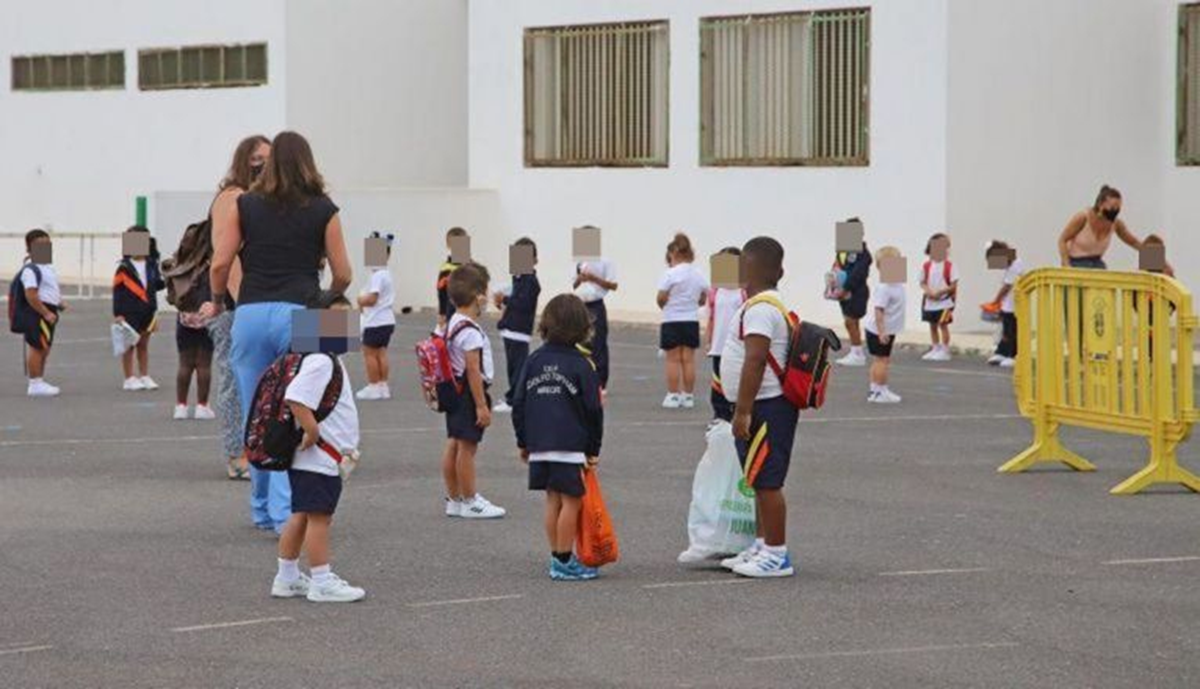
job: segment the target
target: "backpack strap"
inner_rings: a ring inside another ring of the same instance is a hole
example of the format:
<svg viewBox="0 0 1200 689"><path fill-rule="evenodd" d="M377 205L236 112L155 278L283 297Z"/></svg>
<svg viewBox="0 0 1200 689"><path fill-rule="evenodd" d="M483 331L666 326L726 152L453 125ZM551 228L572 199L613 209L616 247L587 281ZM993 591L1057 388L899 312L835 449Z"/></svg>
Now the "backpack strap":
<svg viewBox="0 0 1200 689"><path fill-rule="evenodd" d="M42 272L39 266L31 260L26 260L18 272L15 282L20 282L20 277L26 268L30 269L35 278L35 287L40 287L43 277Z"/></svg>
<svg viewBox="0 0 1200 689"><path fill-rule="evenodd" d="M792 325L789 311L780 299L769 295L759 294L745 302L739 320L739 339L744 341L745 337L744 328L744 319L746 311L758 304L769 304L778 310L783 317L787 328L790 340ZM782 366L775 358L768 346L767 362L778 377L783 378L784 370Z"/></svg>

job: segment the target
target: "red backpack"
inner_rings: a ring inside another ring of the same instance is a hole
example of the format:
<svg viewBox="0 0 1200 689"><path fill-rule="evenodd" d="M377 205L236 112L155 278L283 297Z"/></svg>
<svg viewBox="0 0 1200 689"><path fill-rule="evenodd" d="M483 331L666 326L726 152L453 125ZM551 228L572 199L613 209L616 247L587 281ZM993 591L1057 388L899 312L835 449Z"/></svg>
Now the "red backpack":
<svg viewBox="0 0 1200 689"><path fill-rule="evenodd" d="M952 286L952 263L948 260L943 261L943 274L945 285ZM928 285L932 265L932 261L927 260L923 263L922 270L922 278L921 285ZM956 295L956 287L948 296L953 299ZM922 300L923 307L926 300L924 297Z"/></svg>
<svg viewBox="0 0 1200 689"><path fill-rule="evenodd" d="M288 353L278 358L264 371L257 384L245 430L244 441L249 463L257 469L268 471L285 471L291 467L295 453L303 437L303 430L298 428L285 397L287 388L299 372L307 353ZM336 406L342 393L344 377L340 363L334 355L328 354L334 365L333 373L314 415L318 423L326 419ZM342 453L322 439L318 439L318 446L340 463Z"/></svg>
<svg viewBox="0 0 1200 689"><path fill-rule="evenodd" d="M472 328L478 331L480 327L468 320L462 320L449 332L434 331L430 337L419 342L415 347L416 358L423 397L431 410L442 413L450 412L463 392L462 383L454 377L448 346L449 342L465 329Z"/></svg>
<svg viewBox="0 0 1200 689"><path fill-rule="evenodd" d="M785 398L798 409L817 409L823 406L832 368L830 352L841 350L840 340L834 332L821 326L801 320L797 314L788 310L780 300L772 296L758 295L747 301L742 312L742 319L739 324L739 339L744 339L744 312L756 304L763 303L773 306L783 314L789 330L787 351L783 365L768 351L768 364L780 380Z"/></svg>

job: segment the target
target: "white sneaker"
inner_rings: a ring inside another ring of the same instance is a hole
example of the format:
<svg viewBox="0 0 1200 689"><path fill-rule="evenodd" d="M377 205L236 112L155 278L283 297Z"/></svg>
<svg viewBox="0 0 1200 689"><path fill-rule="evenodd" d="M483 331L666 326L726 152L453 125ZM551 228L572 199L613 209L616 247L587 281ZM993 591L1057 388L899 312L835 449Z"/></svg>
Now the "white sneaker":
<svg viewBox="0 0 1200 689"><path fill-rule="evenodd" d="M311 602L321 602L344 603L355 602L363 599L366 594L365 590L351 585L334 574L330 574L328 578L322 583L312 582L307 592L307 600Z"/></svg>
<svg viewBox="0 0 1200 689"><path fill-rule="evenodd" d="M942 347L931 352L932 356L927 360L937 362L946 362L951 361L952 355L948 347Z"/></svg>
<svg viewBox="0 0 1200 689"><path fill-rule="evenodd" d="M902 402L902 397L888 389L884 389L876 393L875 397L868 400L870 402L881 404L896 404Z"/></svg>
<svg viewBox="0 0 1200 689"><path fill-rule="evenodd" d="M503 400L495 404L492 411L496 413L511 413L513 408Z"/></svg>
<svg viewBox="0 0 1200 689"><path fill-rule="evenodd" d="M142 379L135 377L129 377L131 378L126 378L123 384L123 390L128 391L140 391L146 389Z"/></svg>
<svg viewBox="0 0 1200 689"><path fill-rule="evenodd" d="M1004 357L1006 358L1002 358L998 365L1001 368L1008 368L1010 369L1015 367L1015 358Z"/></svg>
<svg viewBox="0 0 1200 689"><path fill-rule="evenodd" d="M864 354L861 350L852 350L849 354L837 360L838 365L850 367L862 367L866 365L866 358Z"/></svg>
<svg viewBox="0 0 1200 689"><path fill-rule="evenodd" d="M681 397L681 407L685 409L694 409L696 405L695 400L694 394L683 394Z"/></svg>
<svg viewBox="0 0 1200 689"><path fill-rule="evenodd" d="M461 517L471 519L492 519L501 518L506 515L506 510L493 504L482 496L477 494L472 500L463 502L461 508Z"/></svg>
<svg viewBox="0 0 1200 689"><path fill-rule="evenodd" d="M749 548L734 556L722 560L720 563L722 567L732 571L736 567L744 563L750 562L756 555L759 550L758 544L754 543Z"/></svg>
<svg viewBox="0 0 1200 689"><path fill-rule="evenodd" d="M675 393L668 393L664 398L661 406L665 409L680 409L683 403L679 394Z"/></svg>
<svg viewBox="0 0 1200 689"><path fill-rule="evenodd" d="M750 561L739 564L732 569L734 573L742 576L754 578L765 578L788 577L794 575L794 570L789 556L786 552L781 555L773 553L764 548L758 551Z"/></svg>
<svg viewBox="0 0 1200 689"><path fill-rule="evenodd" d="M354 395L357 400L364 401L377 400L382 399L376 386L372 384L368 384L361 389Z"/></svg>
<svg viewBox="0 0 1200 689"><path fill-rule="evenodd" d="M311 587L311 581L308 575L301 573L298 579L290 582L285 581L276 575L272 585L271 596L277 598L289 598L306 596L309 592Z"/></svg>
<svg viewBox="0 0 1200 689"><path fill-rule="evenodd" d="M176 405L174 411L172 419L177 420L185 420L189 418L188 413L189 409L187 405Z"/></svg>
<svg viewBox="0 0 1200 689"><path fill-rule="evenodd" d="M144 376L139 378L144 390L156 390L160 387L150 376Z"/></svg>
<svg viewBox="0 0 1200 689"><path fill-rule="evenodd" d="M993 366L997 366L1002 362L1005 357L998 354L994 354L987 359L987 364Z"/></svg>
<svg viewBox="0 0 1200 689"><path fill-rule="evenodd" d="M922 361L935 361L935 358L940 350L937 346L927 351L921 358Z"/></svg>
<svg viewBox="0 0 1200 689"><path fill-rule="evenodd" d="M60 395L60 389L42 380L30 381L27 388L27 396L32 397L52 397Z"/></svg>
<svg viewBox="0 0 1200 689"><path fill-rule="evenodd" d="M448 498L444 498L445 515L448 517L463 517L462 512L463 502Z"/></svg>
<svg viewBox="0 0 1200 689"><path fill-rule="evenodd" d="M867 402L872 403L877 402L877 398L880 393L876 390L871 390L868 395Z"/></svg>
<svg viewBox="0 0 1200 689"><path fill-rule="evenodd" d="M392 396L390 391L390 387L388 383L385 382L381 383L377 383L376 386L378 390L380 395L380 399L385 400L390 400Z"/></svg>
<svg viewBox="0 0 1200 689"><path fill-rule="evenodd" d="M215 413L208 405L197 404L192 417L197 420L213 420L216 418Z"/></svg>

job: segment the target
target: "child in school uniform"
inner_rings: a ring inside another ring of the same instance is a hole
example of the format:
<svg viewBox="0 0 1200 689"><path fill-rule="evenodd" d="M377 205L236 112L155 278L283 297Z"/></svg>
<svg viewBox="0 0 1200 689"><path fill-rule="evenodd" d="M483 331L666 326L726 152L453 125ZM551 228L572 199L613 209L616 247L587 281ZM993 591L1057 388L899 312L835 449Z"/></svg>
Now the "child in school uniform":
<svg viewBox="0 0 1200 689"><path fill-rule="evenodd" d="M845 273L845 279L841 287L842 293L838 303L844 318L844 323L851 343L850 352L836 361L840 366L859 367L866 365L861 327L861 321L867 314L870 295L869 278L872 256L864 239L861 251L837 252L835 259L835 267ZM850 218L846 222L859 222L859 218Z"/></svg>
<svg viewBox="0 0 1200 689"><path fill-rule="evenodd" d="M706 305L709 287L708 279L694 266L694 252L689 238L684 233L677 233L667 248L668 269L658 282L657 303L663 313L663 321L660 327L660 348L665 354L665 373L667 392L661 407L668 409L690 409L695 407L694 389L695 383L695 351L700 345L699 307Z"/></svg>
<svg viewBox="0 0 1200 689"><path fill-rule="evenodd" d="M41 229L33 229L26 233L25 240L27 255L18 276L26 306L20 312L23 323L13 323L20 329L26 345L27 387L27 397L52 397L60 394L60 388L45 381L44 375L60 315L66 308L55 269L51 262L38 260L39 254L51 246L50 234Z"/></svg>
<svg viewBox="0 0 1200 689"><path fill-rule="evenodd" d="M747 301L738 310L730 327L738 329L728 336L722 355L721 376L727 395L735 403L732 430L747 484L755 490L757 539L746 551L722 561L721 565L739 575L754 578L792 577L794 570L786 544L786 502L782 491L790 464L799 411L783 394L781 380L767 364L770 357L781 363L786 360L790 325L778 291L778 284L783 275L784 248L772 237L758 237L746 243L742 250L743 276L746 282Z"/></svg>
<svg viewBox="0 0 1200 689"><path fill-rule="evenodd" d="M607 390L609 381L608 317L604 300L608 293L618 289L617 274L614 264L608 259L601 258L594 260L577 263L575 267L575 278L573 286L576 295L582 299L592 317L593 331L589 348L600 378L602 390ZM583 228L597 229L589 225Z"/></svg>
<svg viewBox="0 0 1200 689"><path fill-rule="evenodd" d="M590 316L583 302L573 294L562 294L553 298L547 305L539 325L539 332L545 344L530 356L518 377L513 403L513 422L520 458L529 465L529 489L546 492L544 525L551 553L548 572L551 579L567 581L595 579L598 575L598 569L583 565L574 554L574 545L584 493L583 472L599 462L603 432L603 413L598 374L582 348L591 333Z"/></svg>
<svg viewBox="0 0 1200 689"><path fill-rule="evenodd" d="M273 581L271 595L278 598L306 597L309 602L349 603L364 599L366 590L351 585L333 573L330 563L330 534L332 519L340 501L343 483L340 466L344 457L357 449L360 438L359 419L348 374L339 355L346 348L330 344L337 338L323 338L321 342L322 352L313 352L303 358L299 371L287 387L284 398L304 435L287 475L291 488L292 513L281 534L278 546L277 573ZM342 376L341 392L333 409L327 417L318 423L314 415L333 376ZM327 309L350 310L351 303L340 295L328 300ZM311 576L303 575L298 566L302 549L307 556Z"/></svg>
<svg viewBox="0 0 1200 689"><path fill-rule="evenodd" d="M394 333L396 322L394 307L395 299L393 281L387 265L373 267L368 284L357 298L357 303L362 312L362 354L366 371L367 384L355 394L358 400L385 400L391 398L389 379L390 371L387 349ZM386 237L387 256L390 260L393 235ZM371 235L377 238L381 235L376 232Z"/></svg>
<svg viewBox="0 0 1200 689"><path fill-rule="evenodd" d="M492 410L498 413L511 413L516 380L528 356L540 293L540 283L536 271L522 275L514 275L510 288L505 292L497 292L495 296L496 305L503 311L498 326L505 350L507 376L509 388L503 399ZM537 246L528 236L516 240L515 245L532 247L535 266L537 259Z"/></svg>
<svg viewBox="0 0 1200 689"><path fill-rule="evenodd" d="M733 320L737 311L745 301L746 295L745 288L710 288L707 300L708 308L708 319L707 336L709 343L708 357L711 361L712 375L710 398L714 419L731 422L733 417L733 403L726 397L720 373L722 352L731 330ZM741 250L737 247L726 247L718 253L741 257Z"/></svg>
<svg viewBox="0 0 1200 689"><path fill-rule="evenodd" d="M114 275L112 300L114 321L126 323L139 333L140 338L136 346L123 353L121 358L124 377L123 389L127 391L156 390L159 386L149 375L149 342L152 334L157 328L157 292L165 287L158 267L158 257L152 237L149 255L127 255L122 258ZM148 234L150 230L141 226L132 226L127 232ZM134 376L134 357L136 353L138 374Z"/></svg>
<svg viewBox="0 0 1200 689"><path fill-rule="evenodd" d="M490 519L504 517L506 510L493 504L476 491L475 458L485 430L491 424L491 403L487 390L494 377L493 356L490 341L477 322L487 304L487 293L490 277L486 267L475 263L467 263L457 268L449 277L447 291L457 310L447 321L445 336L453 374L462 391L456 402L446 413L447 440L442 459L443 476L446 485L445 516L472 519Z"/></svg>
<svg viewBox="0 0 1200 689"><path fill-rule="evenodd" d="M1009 368L1015 367L1015 358L1018 352L1017 341L1017 321L1013 291L1016 282L1024 272L1024 265L1021 259L1014 257L1004 271L1001 285L992 302L999 303L1002 326L1001 338L993 354L986 362L990 365ZM987 248L987 253L997 250L1011 251L1011 247L1005 242L995 239Z"/></svg>
<svg viewBox="0 0 1200 689"><path fill-rule="evenodd" d="M448 320L452 317L456 310L448 292L449 277L460 265L454 261L450 252L452 239L469 236L467 232L463 227L452 227L447 232L445 236L446 247L448 252L445 262L440 266L436 282L438 309L438 318L437 322L439 331L443 330Z"/></svg>
<svg viewBox="0 0 1200 689"><path fill-rule="evenodd" d="M885 283L881 274L880 282L872 291L869 313L865 323L868 351L873 358L870 369L870 390L868 398L869 403L893 404L901 402L902 398L891 390L888 384L890 361L896 337L905 328L906 292L904 283ZM875 258L879 267L886 259L901 257L900 251L894 247L886 246L876 251Z"/></svg>
<svg viewBox="0 0 1200 689"><path fill-rule="evenodd" d="M959 277L957 269L949 259L949 236L939 232L931 236L925 248L925 254L930 257L923 264L920 285L923 291L922 312L922 320L929 324L932 347L921 359L925 361L945 362L951 360L949 326L953 321L953 314ZM946 242L946 254L943 260L935 260L932 255L934 242Z"/></svg>
<svg viewBox="0 0 1200 689"><path fill-rule="evenodd" d="M208 320L196 312L179 312L176 319L175 336L179 361L176 379L177 402L173 416L174 420L187 420L189 411L188 403L191 378L196 377L196 404L193 417L197 420L213 420L217 417L208 404L211 385L214 344L208 329Z"/></svg>

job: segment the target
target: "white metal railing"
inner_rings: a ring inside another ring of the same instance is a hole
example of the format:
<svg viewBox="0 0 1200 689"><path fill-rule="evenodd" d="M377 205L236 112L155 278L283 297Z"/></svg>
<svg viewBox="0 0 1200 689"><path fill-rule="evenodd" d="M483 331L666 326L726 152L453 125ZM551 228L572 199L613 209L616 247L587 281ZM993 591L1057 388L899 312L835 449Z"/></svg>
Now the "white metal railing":
<svg viewBox="0 0 1200 689"><path fill-rule="evenodd" d="M53 244L53 263L61 285L74 291L64 290L64 297L72 299L85 299L106 298L110 293L106 290L97 291L97 287L105 287L111 284L112 272L121 256L121 233L58 232L50 231ZM25 232L0 232L0 280L6 284L17 273L26 255ZM7 289L0 298L7 301Z"/></svg>

